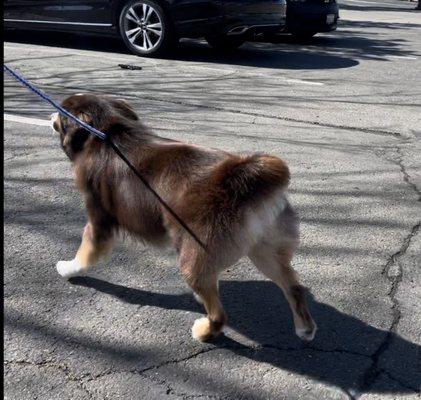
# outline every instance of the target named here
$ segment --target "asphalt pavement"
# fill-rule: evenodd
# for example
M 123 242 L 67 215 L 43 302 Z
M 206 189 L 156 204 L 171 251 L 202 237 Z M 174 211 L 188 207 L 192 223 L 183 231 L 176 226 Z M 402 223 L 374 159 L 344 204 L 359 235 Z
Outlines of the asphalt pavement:
M 51 109 L 5 75 L 4 126 L 4 241 L 4 366 L 6 399 L 223 399 L 416 399 L 421 398 L 421 15 L 413 3 L 395 0 L 342 0 L 340 25 L 336 32 L 318 35 L 309 44 L 296 44 L 287 36 L 274 37 L 273 43 L 249 43 L 235 53 L 223 56 L 215 53 L 202 41 L 184 41 L 177 54 L 169 59 L 145 59 L 130 55 L 118 40 L 67 35 L 18 32 L 7 33 L 4 49 L 5 61 L 58 100 L 77 92 L 108 93 L 129 101 L 149 126 L 163 136 L 234 152 L 268 152 L 286 159 L 292 172 L 290 198 L 301 218 L 301 245 L 293 264 L 309 291 L 310 308 L 319 328 L 315 340 L 305 345 L 294 335 L 290 312 L 279 288 L 259 274 L 247 258 L 240 261 L 221 276 L 221 297 L 229 319 L 225 334 L 211 344 L 196 343 L 189 334 L 194 320 L 204 314 L 180 276 L 175 254 L 128 241 L 120 241 L 113 254 L 86 277 L 69 282 L 61 279 L 54 268 L 57 261 L 74 258 L 86 218 L 82 201 L 74 186 L 72 170 L 47 122 Z M 119 63 L 140 66 L 139 70 L 120 69 Z

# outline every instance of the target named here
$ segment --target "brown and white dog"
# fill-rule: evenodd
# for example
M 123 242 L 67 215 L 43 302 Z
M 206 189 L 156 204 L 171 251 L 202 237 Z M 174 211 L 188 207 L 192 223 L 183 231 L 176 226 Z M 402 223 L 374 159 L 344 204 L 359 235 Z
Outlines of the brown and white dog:
M 242 257 L 247 255 L 258 269 L 281 288 L 292 310 L 296 333 L 302 340 L 313 340 L 317 328 L 308 310 L 305 298 L 305 289 L 301 286 L 291 265 L 291 260 L 299 242 L 298 220 L 285 195 L 290 176 L 287 165 L 277 157 L 261 154 L 241 156 L 214 149 L 208 149 L 159 137 L 142 124 L 134 111 L 126 102 L 106 97 L 86 94 L 70 96 L 61 103 L 65 109 L 97 129 L 107 134 L 159 194 L 207 246 L 206 252 L 193 239 L 168 213 L 108 145 L 65 117 L 54 115 L 53 127 L 60 135 L 62 148 L 74 165 L 76 184 L 84 196 L 88 217 L 79 249 L 73 261 L 58 261 L 57 266 L 58 273 L 65 278 L 82 275 L 103 256 L 110 252 L 117 232 L 124 231 L 152 244 L 171 244 L 177 251 L 182 275 L 206 309 L 207 317 L 196 320 L 192 329 L 193 338 L 206 342 L 220 333 L 227 318 L 218 296 L 218 275 Z

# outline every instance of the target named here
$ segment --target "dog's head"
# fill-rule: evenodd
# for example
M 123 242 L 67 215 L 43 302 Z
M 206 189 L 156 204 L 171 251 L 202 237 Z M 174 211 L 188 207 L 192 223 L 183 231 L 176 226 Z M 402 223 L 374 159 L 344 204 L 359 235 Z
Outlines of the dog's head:
M 77 94 L 67 98 L 62 102 L 61 106 L 76 117 L 81 120 L 100 131 L 106 134 L 125 125 L 129 122 L 138 121 L 138 117 L 132 108 L 123 100 L 114 99 L 109 97 L 89 94 Z M 51 116 L 52 126 L 53 130 L 59 133 L 62 148 L 68 157 L 72 160 L 91 142 L 96 139 L 93 135 L 73 121 L 62 115 L 56 113 Z

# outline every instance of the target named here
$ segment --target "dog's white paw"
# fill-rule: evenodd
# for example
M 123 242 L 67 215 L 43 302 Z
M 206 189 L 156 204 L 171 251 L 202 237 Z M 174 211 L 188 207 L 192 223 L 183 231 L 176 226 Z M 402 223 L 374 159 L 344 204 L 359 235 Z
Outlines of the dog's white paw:
M 66 279 L 73 278 L 71 277 L 84 276 L 86 272 L 86 271 L 79 263 L 76 259 L 74 259 L 70 261 L 61 261 L 57 262 L 56 267 L 57 271 L 59 275 Z
M 309 342 L 313 340 L 315 336 L 317 330 L 317 326 L 315 323 L 313 329 L 303 328 L 298 328 L 295 330 L 296 334 L 301 340 Z
M 200 303 L 198 304 L 202 305 L 204 304 L 203 300 L 200 295 L 193 291 L 193 296 L 197 303 Z
M 192 337 L 197 340 L 203 342 L 208 340 L 213 337 L 212 333 L 210 320 L 206 317 L 202 317 L 204 318 L 196 319 L 192 327 Z

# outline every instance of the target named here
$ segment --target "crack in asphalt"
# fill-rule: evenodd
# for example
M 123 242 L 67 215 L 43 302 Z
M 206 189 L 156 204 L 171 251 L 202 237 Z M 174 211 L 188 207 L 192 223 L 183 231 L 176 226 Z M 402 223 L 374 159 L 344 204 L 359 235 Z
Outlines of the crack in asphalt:
M 72 372 L 70 368 L 66 365 L 62 363 L 57 363 L 50 361 L 46 360 L 39 362 L 33 362 L 26 360 L 4 360 L 4 367 L 9 365 L 14 366 L 31 366 L 39 368 L 53 368 L 60 371 L 64 373 L 68 381 L 76 382 L 81 389 L 87 394 L 89 399 L 93 399 L 92 395 L 83 383 L 83 377 L 79 377 Z M 55 389 L 58 386 L 54 386 L 40 394 L 45 394 Z
M 402 151 L 400 147 L 396 146 L 395 148 L 398 155 L 398 159 L 396 163 L 400 168 L 403 175 L 403 178 L 407 185 L 411 187 L 413 190 L 418 196 L 418 202 L 421 202 L 421 191 L 414 182 L 412 182 L 411 178 L 406 169 L 404 165 L 404 163 Z
M 421 221 L 420 221 L 412 227 L 410 233 L 404 239 L 399 250 L 390 256 L 385 265 L 382 271 L 382 275 L 385 275 L 391 284 L 390 289 L 387 295 L 390 299 L 392 303 L 392 322 L 385 338 L 371 357 L 372 363 L 363 375 L 359 390 L 359 395 L 370 391 L 378 377 L 383 373 L 402 386 L 415 392 L 419 393 L 418 389 L 403 383 L 399 380 L 391 375 L 387 370 L 379 367 L 380 358 L 389 348 L 395 334 L 402 315 L 399 302 L 396 298 L 396 295 L 403 276 L 403 271 L 402 266 L 399 262 L 399 259 L 404 256 L 411 243 L 412 239 L 419 233 L 421 226 Z M 398 156 L 397 161 L 392 161 L 399 166 L 404 181 L 418 196 L 418 202 L 421 202 L 421 192 L 417 185 L 411 181 L 410 175 L 408 174 L 404 165 L 402 152 L 399 146 L 395 146 L 395 150 Z M 391 273 L 391 267 L 397 267 L 397 272 Z
M 209 395 L 189 395 L 185 393 L 181 394 L 176 392 L 165 380 L 158 380 L 144 373 L 157 370 L 168 365 L 181 363 L 196 358 L 196 357 L 209 352 L 217 350 L 237 350 L 252 351 L 268 349 L 281 351 L 284 352 L 301 352 L 306 350 L 316 352 L 332 354 L 333 353 L 348 354 L 361 357 L 370 358 L 370 355 L 356 352 L 349 351 L 344 349 L 328 349 L 316 348 L 311 346 L 307 346 L 303 348 L 274 346 L 269 344 L 262 344 L 264 345 L 250 346 L 241 345 L 235 346 L 220 346 L 203 349 L 188 356 L 178 359 L 165 361 L 165 362 L 142 369 L 136 369 L 113 371 L 108 371 L 102 374 L 95 375 L 94 377 L 89 378 L 89 380 L 95 380 L 104 376 L 116 373 L 135 373 L 153 381 L 158 384 L 167 386 L 167 394 L 173 394 L 177 396 L 182 396 L 184 399 L 204 397 L 219 399 L 224 399 L 224 397 Z M 342 388 L 336 388 L 348 396 L 350 400 L 354 400 L 352 393 Z M 275 367 L 270 368 L 275 370 Z
M 84 380 L 89 381 L 94 381 L 105 376 L 120 373 L 130 373 L 137 374 L 156 383 L 167 387 L 167 394 L 171 394 L 184 399 L 205 398 L 220 400 L 229 398 L 225 396 L 209 395 L 194 395 L 186 393 L 177 393 L 166 380 L 158 380 L 144 373 L 151 371 L 157 370 L 168 365 L 181 363 L 195 358 L 206 353 L 217 350 L 232 350 L 236 349 L 239 350 L 252 351 L 270 349 L 286 352 L 300 352 L 305 350 L 323 353 L 332 353 L 349 354 L 355 356 L 369 358 L 374 357 L 367 354 L 350 351 L 343 349 L 325 349 L 308 346 L 301 348 L 275 346 L 268 344 L 262 344 L 264 345 L 250 346 L 241 345 L 235 346 L 223 346 L 206 348 L 182 358 L 169 360 L 156 365 L 141 369 L 117 370 L 110 370 L 100 374 L 92 375 L 88 373 L 79 376 L 73 373 L 69 367 L 62 363 L 55 363 L 51 361 L 33 362 L 25 360 L 5 360 L 4 365 L 22 366 L 51 367 L 59 370 L 63 372 L 69 381 L 77 382 L 82 389 L 86 392 L 90 399 L 94 398 L 84 384 Z M 411 391 L 418 392 L 414 388 L 401 381 L 385 370 L 379 368 L 379 373 L 383 373 L 401 386 Z M 342 388 L 337 388 L 349 397 L 350 400 L 356 399 L 352 393 Z M 269 368 L 274 369 L 275 367 Z
M 220 400 L 228 398 L 215 395 L 191 395 L 187 393 L 177 393 L 166 380 L 159 380 L 155 379 L 150 375 L 145 373 L 163 368 L 168 365 L 177 364 L 191 360 L 201 355 L 217 350 L 234 350 L 255 351 L 267 349 L 276 350 L 284 352 L 301 352 L 305 350 L 315 352 L 333 354 L 331 353 L 349 354 L 355 356 L 370 358 L 370 355 L 356 352 L 349 351 L 344 349 L 325 349 L 313 347 L 307 345 L 303 348 L 293 347 L 285 347 L 266 344 L 251 346 L 247 346 L 239 344 L 238 346 L 222 346 L 208 347 L 182 358 L 168 360 L 156 365 L 141 369 L 136 368 L 125 370 L 109 370 L 105 372 L 93 375 L 89 373 L 78 375 L 74 374 L 68 366 L 64 364 L 60 364 L 49 361 L 44 361 L 37 363 L 24 360 L 15 360 L 5 361 L 5 365 L 11 364 L 14 365 L 28 365 L 40 367 L 52 367 L 64 372 L 69 380 L 78 382 L 80 387 L 92 398 L 90 393 L 86 388 L 83 383 L 97 380 L 105 376 L 122 373 L 130 373 L 137 374 L 158 384 L 167 386 L 167 394 L 171 394 L 184 398 L 182 399 L 205 398 Z M 338 388 L 352 400 L 354 400 L 352 394 L 342 388 Z
M 388 295 L 392 302 L 392 322 L 384 340 L 372 356 L 372 365 L 366 372 L 363 377 L 362 389 L 366 390 L 370 390 L 375 381 L 381 373 L 383 371 L 379 366 L 380 357 L 387 351 L 393 339 L 393 335 L 396 331 L 398 325 L 402 315 L 401 312 L 399 302 L 395 297 L 403 276 L 403 271 L 401 266 L 398 261 L 402 256 L 404 256 L 410 244 L 412 239 L 420 230 L 421 222 L 412 227 L 411 232 L 406 236 L 400 249 L 390 257 L 383 270 L 382 274 L 386 275 L 391 284 L 391 285 Z M 399 271 L 392 276 L 388 276 L 392 266 L 397 266 Z M 413 391 L 417 392 L 417 389 L 411 388 Z
M 111 370 L 104 373 L 93 376 L 89 376 L 88 381 L 94 381 L 105 376 L 114 374 L 123 373 L 129 373 L 136 374 L 142 376 L 142 377 L 160 385 L 166 385 L 166 393 L 167 395 L 171 394 L 184 399 L 202 398 L 206 397 L 212 399 L 223 400 L 223 397 L 211 395 L 193 395 L 185 393 L 178 393 L 164 380 L 159 380 L 154 379 L 150 376 L 145 374 L 146 372 L 158 369 L 167 365 L 174 364 L 190 360 L 200 355 L 217 349 L 217 347 L 213 348 L 206 348 L 194 353 L 180 359 L 175 359 L 166 361 L 159 364 L 151 366 L 146 368 L 140 369 L 135 368 L 127 370 Z
M 233 349 L 249 351 L 253 351 L 267 349 L 276 350 L 286 352 L 301 352 L 306 350 L 324 353 L 334 353 L 349 354 L 363 357 L 370 358 L 370 355 L 349 351 L 342 349 L 332 349 L 328 350 L 307 346 L 305 348 L 285 347 L 263 344 L 264 345 L 250 346 L 239 345 L 237 346 L 222 346 L 209 348 L 182 359 L 169 361 L 140 371 L 136 370 L 128 371 L 129 372 L 137 373 L 159 384 L 167 386 L 167 394 L 173 394 L 177 396 L 183 396 L 183 399 L 205 397 L 219 399 L 223 399 L 227 397 L 221 397 L 209 395 L 194 395 L 180 394 L 174 391 L 164 378 L 164 380 L 156 380 L 148 375 L 144 375 L 145 372 L 161 368 L 170 364 L 175 364 L 189 360 L 211 351 L 228 349 L 227 350 Z M 346 395 L 347 395 L 350 400 L 354 400 L 355 398 L 351 392 L 343 388 L 335 387 Z M 268 370 L 273 370 L 277 368 L 273 366 Z
M 186 361 L 190 360 L 202 354 L 203 354 L 207 353 L 216 349 L 218 349 L 218 347 L 213 347 L 209 348 L 206 348 L 187 356 L 180 359 L 170 360 L 163 362 L 157 365 L 152 366 L 139 370 L 135 369 L 127 371 L 128 372 L 143 374 L 146 372 L 164 367 L 165 366 L 173 364 L 177 364 Z
M 73 375 L 68 366 L 64 364 L 55 363 L 51 361 L 45 360 L 38 362 L 34 362 L 26 360 L 5 360 L 4 363 L 5 366 L 11 365 L 14 366 L 24 366 L 47 367 L 52 367 L 61 371 L 68 375 L 69 379 L 72 380 L 76 380 L 80 379 L 77 376 Z

